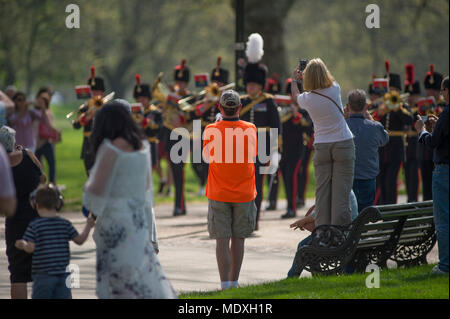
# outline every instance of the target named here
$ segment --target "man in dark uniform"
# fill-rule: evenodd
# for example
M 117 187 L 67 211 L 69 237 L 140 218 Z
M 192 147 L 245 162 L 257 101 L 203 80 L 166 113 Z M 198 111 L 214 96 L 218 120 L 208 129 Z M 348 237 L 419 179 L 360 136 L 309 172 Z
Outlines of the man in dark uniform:
M 291 98 L 290 104 L 285 104 L 279 103 L 280 116 L 280 120 L 282 124 L 282 129 L 283 145 L 280 166 L 283 178 L 287 201 L 287 212 L 280 218 L 292 218 L 296 216 L 298 189 L 298 181 L 304 152 L 308 146 L 304 144 L 303 134 L 308 131 L 311 126 L 310 120 L 301 113 L 296 101 L 292 99 L 291 92 L 292 78 L 286 80 L 286 86 L 285 91 Z M 303 92 L 303 90 L 301 82 L 296 82 L 300 92 Z
M 422 116 L 433 114 L 437 116 L 439 115 L 445 105 L 446 105 L 440 94 L 441 83 L 443 79 L 443 74 L 434 71 L 434 66 L 432 63 L 424 79 L 425 92 L 427 97 L 433 97 L 435 101 L 435 104 L 418 107 L 418 114 Z M 432 200 L 432 173 L 434 169 L 433 156 L 433 149 L 426 145 L 419 143 L 417 146 L 417 157 L 420 169 L 422 182 L 422 190 L 423 200 Z
M 216 120 L 216 115 L 220 113 L 219 107 L 219 103 L 220 93 L 212 99 L 206 93 L 204 100 L 196 106 L 194 115 L 193 113 L 190 117 L 201 120 L 201 128 L 202 136 L 204 130 L 206 126 L 215 122 Z M 210 75 L 211 82 L 213 85 L 217 85 L 217 88 L 220 88 L 228 84 L 229 72 L 228 70 L 221 67 L 221 58 L 220 55 L 217 59 L 216 67 L 213 68 Z M 204 193 L 204 191 L 208 175 L 208 164 L 204 161 L 202 156 L 201 163 L 197 163 L 197 170 L 201 176 L 201 192 Z M 203 149 L 203 143 L 201 143 L 201 148 L 200 153 Z M 199 150 L 192 148 L 194 152 L 200 151 Z
M 189 136 L 185 136 L 178 134 L 178 138 L 175 140 L 170 140 L 170 135 L 173 130 L 184 125 L 189 121 L 188 117 L 184 114 L 176 107 L 172 107 L 163 112 L 163 133 L 165 140 L 166 149 L 169 156 L 170 167 L 172 171 L 175 188 L 175 204 L 173 214 L 175 216 L 185 215 L 186 213 L 184 190 L 185 177 L 184 176 L 184 167 L 187 157 L 177 164 L 172 158 L 170 152 L 173 146 L 183 139 L 189 139 Z M 190 70 L 186 65 L 186 61 L 184 58 L 180 65 L 174 66 L 175 95 L 179 98 L 184 98 L 190 95 L 190 93 L 187 88 L 190 77 Z M 168 114 L 169 112 L 173 114 Z
M 159 140 L 158 138 L 162 123 L 162 115 L 160 110 L 155 106 L 150 103 L 152 96 L 150 86 L 149 84 L 141 84 L 141 78 L 138 73 L 136 76 L 136 85 L 134 86 L 133 95 L 134 99 L 143 106 L 143 120 L 141 123 L 142 127 L 150 145 L 151 159 L 152 163 L 152 167 L 157 166 L 159 162 L 158 151 L 158 146 Z
M 278 147 L 281 147 L 281 126 L 276 103 L 273 98 L 273 95 L 263 92 L 266 79 L 267 68 L 258 61 L 250 62 L 249 58 L 249 63 L 246 65 L 244 75 L 244 83 L 247 94 L 241 97 L 242 107 L 240 114 L 240 119 L 255 124 L 259 131 L 266 130 L 266 147 L 265 152 L 262 152 L 260 143 L 261 135 L 258 135 L 258 157 L 255 163 L 255 179 L 257 191 L 257 195 L 255 202 L 257 209 L 257 218 L 255 230 L 258 230 L 261 205 L 263 193 L 263 188 L 264 168 L 267 164 L 260 161 L 261 156 L 270 157 L 272 168 L 276 169 L 272 173 L 277 171 L 277 165 Z M 271 150 L 269 144 L 270 140 L 269 133 L 271 128 L 278 130 L 278 145 Z
M 83 128 L 83 141 L 81 155 L 81 159 L 83 159 L 86 173 L 88 176 L 90 170 L 94 164 L 95 159 L 95 155 L 92 150 L 90 145 L 89 138 L 91 134 L 92 126 L 96 108 L 92 105 L 96 99 L 103 98 L 105 91 L 105 87 L 103 78 L 95 76 L 95 68 L 93 65 L 91 68 L 91 76 L 86 83 L 91 86 L 92 97 L 90 101 L 81 106 L 78 111 L 77 118 L 72 122 L 73 128 L 78 129 Z
M 309 179 L 309 168 L 311 160 L 311 156 L 313 148 L 314 138 L 314 133 L 313 124 L 311 119 L 307 111 L 303 109 L 298 110 L 306 122 L 304 122 L 302 135 L 303 141 L 303 146 L 302 150 L 300 167 L 298 175 L 298 186 L 297 203 L 296 207 L 300 209 L 305 206 L 305 197 L 308 185 Z M 307 122 L 308 126 L 305 126 Z
M 400 93 L 402 88 L 400 75 L 389 72 L 389 64 L 386 60 L 386 76 L 389 81 L 389 91 L 385 96 L 385 100 L 374 114 L 374 118 L 382 123 L 389 134 L 389 140 L 388 144 L 380 149 L 380 173 L 377 179 L 377 192 L 376 203 L 384 205 L 397 203 L 397 184 L 398 176 L 401 166 L 405 159 L 405 136 L 407 131 L 407 127 L 411 125 L 413 120 L 411 113 L 407 109 L 403 107 L 400 97 Z
M 417 152 L 417 133 L 414 129 L 414 126 L 411 126 L 408 131 L 406 139 L 406 156 L 404 166 L 405 181 L 407 193 L 407 202 L 418 202 L 419 178 Z M 421 93 L 420 82 L 415 80 L 414 65 L 408 63 L 405 67 L 406 75 L 404 92 L 409 94 L 408 99 L 408 103 L 411 113 L 415 113 L 412 111 L 418 106 L 416 105 Z
M 278 195 L 280 183 L 279 182 L 280 178 L 281 170 L 278 170 L 276 174 L 271 175 L 270 178 L 267 178 L 268 190 L 268 197 L 269 205 L 264 210 L 268 211 L 276 210 L 277 204 Z M 281 92 L 281 83 L 278 78 L 278 74 L 274 73 L 272 78 L 267 79 L 265 91 L 266 92 L 273 95 L 280 94 Z

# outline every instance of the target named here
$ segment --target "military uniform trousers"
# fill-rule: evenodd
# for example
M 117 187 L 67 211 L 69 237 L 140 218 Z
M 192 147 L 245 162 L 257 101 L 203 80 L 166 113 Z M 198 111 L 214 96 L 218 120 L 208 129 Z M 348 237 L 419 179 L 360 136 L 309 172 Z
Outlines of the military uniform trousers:
M 185 154 L 187 158 L 185 158 L 179 162 L 175 162 L 170 154 L 172 147 L 180 141 L 182 137 L 180 135 L 177 140 L 172 140 L 168 139 L 166 143 L 166 149 L 168 156 L 169 163 L 172 171 L 175 189 L 175 203 L 174 208 L 177 209 L 185 210 L 184 185 L 185 181 L 184 170 L 185 163 L 189 154 Z M 170 130 L 165 127 L 164 126 L 164 130 L 169 130 L 168 134 L 170 135 Z
M 416 156 L 417 140 L 417 136 L 407 137 L 406 158 L 404 165 L 405 182 L 407 193 L 407 202 L 418 202 L 419 182 L 419 164 Z
M 282 159 L 280 163 L 280 168 L 282 173 L 285 190 L 287 202 L 287 209 L 290 210 L 296 211 L 296 206 L 298 191 L 298 177 L 302 162 L 301 153 L 294 153 L 292 154 L 286 154 Z

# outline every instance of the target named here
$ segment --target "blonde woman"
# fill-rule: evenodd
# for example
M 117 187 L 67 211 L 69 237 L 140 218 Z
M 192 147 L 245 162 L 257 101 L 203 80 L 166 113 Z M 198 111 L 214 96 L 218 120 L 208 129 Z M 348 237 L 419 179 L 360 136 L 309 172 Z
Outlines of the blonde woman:
M 352 188 L 354 173 L 355 149 L 352 133 L 347 125 L 344 116 L 339 84 L 335 80 L 321 59 L 317 58 L 310 61 L 302 73 L 298 68 L 294 70 L 292 77 L 293 81 L 303 81 L 304 93 L 300 94 L 297 85 L 291 85 L 292 95 L 298 101 L 298 105 L 309 113 L 314 125 L 314 163 L 316 182 L 316 206 L 317 216 L 315 220 L 315 227 L 325 224 L 342 225 L 351 223 L 351 216 L 348 198 Z

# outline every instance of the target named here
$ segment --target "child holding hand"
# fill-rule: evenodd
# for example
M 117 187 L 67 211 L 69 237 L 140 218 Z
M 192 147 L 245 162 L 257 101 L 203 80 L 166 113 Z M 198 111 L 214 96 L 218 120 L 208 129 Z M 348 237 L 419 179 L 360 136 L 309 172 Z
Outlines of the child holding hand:
M 32 299 L 71 299 L 71 291 L 67 279 L 68 276 L 67 267 L 70 261 L 70 256 L 69 241 L 73 240 L 76 244 L 81 245 L 85 242 L 91 230 L 96 224 L 91 214 L 88 218 L 83 232 L 79 234 L 70 221 L 60 217 L 57 214 L 57 208 L 62 206 L 62 200 L 58 191 L 53 185 L 47 185 L 37 188 L 35 199 L 35 205 L 40 217 L 32 221 L 29 225 L 22 239 L 16 241 L 16 247 L 23 250 L 28 253 L 33 254 L 32 261 L 32 272 L 33 278 Z

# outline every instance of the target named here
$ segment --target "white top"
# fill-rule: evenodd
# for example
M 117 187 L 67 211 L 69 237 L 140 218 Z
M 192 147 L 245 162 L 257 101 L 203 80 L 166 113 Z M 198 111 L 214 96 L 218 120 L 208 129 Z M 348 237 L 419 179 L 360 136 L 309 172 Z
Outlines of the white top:
M 343 141 L 351 139 L 354 137 L 346 122 L 344 117 L 333 102 L 322 96 L 309 92 L 304 92 L 298 96 L 298 102 L 299 106 L 307 111 L 313 121 L 314 129 L 314 144 L 321 143 L 330 143 Z M 315 90 L 317 92 L 327 96 L 335 101 L 343 111 L 341 99 L 340 88 L 339 84 L 333 81 L 333 85 L 327 88 Z

